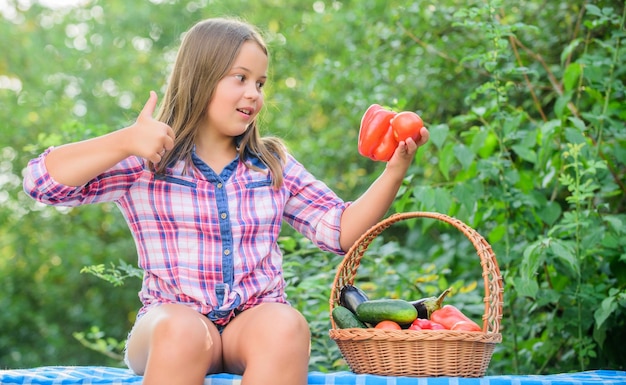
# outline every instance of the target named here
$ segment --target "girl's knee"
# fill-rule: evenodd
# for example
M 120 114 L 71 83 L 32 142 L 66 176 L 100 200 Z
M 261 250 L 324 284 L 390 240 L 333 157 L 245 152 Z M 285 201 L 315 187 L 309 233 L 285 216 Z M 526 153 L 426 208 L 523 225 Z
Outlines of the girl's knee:
M 301 336 L 308 341 L 310 338 L 310 331 L 308 322 L 304 316 L 298 311 L 294 309 L 289 307 L 289 311 L 286 312 L 283 319 L 284 323 L 282 325 L 285 330 L 290 334 L 300 335 Z
M 266 327 L 272 340 L 281 345 L 292 345 L 295 347 L 300 346 L 308 349 L 311 335 L 308 323 L 305 317 L 297 310 L 288 305 L 280 304 L 267 304 L 270 315 L 267 317 L 259 317 L 259 320 L 265 322 Z
M 195 310 L 178 308 L 168 311 L 163 314 L 155 321 L 153 329 L 153 345 L 161 343 L 170 346 L 179 352 L 187 350 L 192 354 L 210 350 L 218 342 L 211 331 L 212 326 L 206 317 L 196 312 Z
M 134 359 L 133 369 L 146 367 L 141 364 L 137 365 L 137 361 L 141 362 L 149 358 L 161 362 L 167 362 L 171 364 L 178 362 L 202 362 L 201 357 L 205 357 L 205 362 L 212 367 L 221 365 L 221 343 L 219 333 L 215 327 L 208 319 L 194 310 L 182 305 L 161 305 L 144 316 L 139 322 L 136 329 L 132 333 L 130 342 L 134 345 L 129 345 L 129 352 L 143 351 L 139 359 Z
M 263 372 L 274 371 L 272 375 L 285 374 L 285 369 L 280 362 L 289 362 L 292 370 L 306 371 L 310 352 L 310 332 L 307 320 L 300 312 L 288 305 L 276 303 L 265 303 L 245 311 L 239 315 L 226 327 L 222 336 L 224 347 L 224 363 L 226 369 L 239 374 L 249 371 L 255 375 L 259 375 L 259 371 Z

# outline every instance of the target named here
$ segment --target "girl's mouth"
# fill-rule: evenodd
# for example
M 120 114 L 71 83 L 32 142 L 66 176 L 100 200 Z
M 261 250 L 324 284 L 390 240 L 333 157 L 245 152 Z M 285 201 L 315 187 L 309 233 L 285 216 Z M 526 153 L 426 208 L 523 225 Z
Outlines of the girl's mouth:
M 253 111 L 251 109 L 243 108 L 238 108 L 237 111 L 249 116 L 251 116 Z

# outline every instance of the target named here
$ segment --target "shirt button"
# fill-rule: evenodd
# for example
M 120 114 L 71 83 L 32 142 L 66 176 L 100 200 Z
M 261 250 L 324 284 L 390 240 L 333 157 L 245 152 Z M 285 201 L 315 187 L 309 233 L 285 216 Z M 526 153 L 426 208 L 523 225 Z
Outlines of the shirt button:
M 227 214 L 225 213 L 221 213 L 220 217 L 223 219 L 226 219 L 227 218 Z
M 218 189 L 221 189 L 223 185 L 221 184 L 223 183 L 218 183 L 217 186 Z
M 224 255 L 230 255 L 230 251 L 231 250 L 228 249 L 224 250 Z

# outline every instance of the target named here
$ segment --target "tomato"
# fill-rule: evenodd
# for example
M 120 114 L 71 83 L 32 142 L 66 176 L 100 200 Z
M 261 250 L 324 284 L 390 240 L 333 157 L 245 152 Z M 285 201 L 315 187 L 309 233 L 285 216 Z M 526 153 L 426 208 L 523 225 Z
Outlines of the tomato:
M 396 322 L 389 320 L 383 320 L 376 324 L 375 328 L 378 329 L 396 330 L 400 330 L 402 329 L 400 325 Z
M 397 114 L 390 122 L 393 129 L 394 137 L 398 142 L 405 141 L 410 137 L 416 142 L 421 139 L 420 129 L 424 126 L 421 117 L 415 113 L 410 111 L 404 111 Z

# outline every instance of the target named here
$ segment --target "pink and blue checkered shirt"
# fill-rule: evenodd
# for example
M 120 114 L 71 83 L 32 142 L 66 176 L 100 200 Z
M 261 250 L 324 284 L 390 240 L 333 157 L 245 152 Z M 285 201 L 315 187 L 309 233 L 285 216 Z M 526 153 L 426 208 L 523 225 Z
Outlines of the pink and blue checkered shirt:
M 152 306 L 162 303 L 181 303 L 189 305 L 218 324 L 226 324 L 236 310 L 243 310 L 263 302 L 287 302 L 282 271 L 282 254 L 277 242 L 283 219 L 323 250 L 343 255 L 339 242 L 340 218 L 347 204 L 320 181 L 316 179 L 289 154 L 285 164 L 283 185 L 278 189 L 273 188 L 266 167 L 254 156 L 247 160 L 263 170 L 252 170 L 237 158 L 218 175 L 194 154 L 194 168 L 184 175 L 181 161 L 162 175 L 153 174 L 141 158 L 129 157 L 82 187 L 64 186 L 51 178 L 43 162 L 49 150 L 29 162 L 24 179 L 24 190 L 33 198 L 48 205 L 73 206 L 103 202 L 115 202 L 123 214 L 133 235 L 137 248 L 139 265 L 144 271 L 143 285 L 139 295 L 143 305 L 139 312 L 140 317 Z

